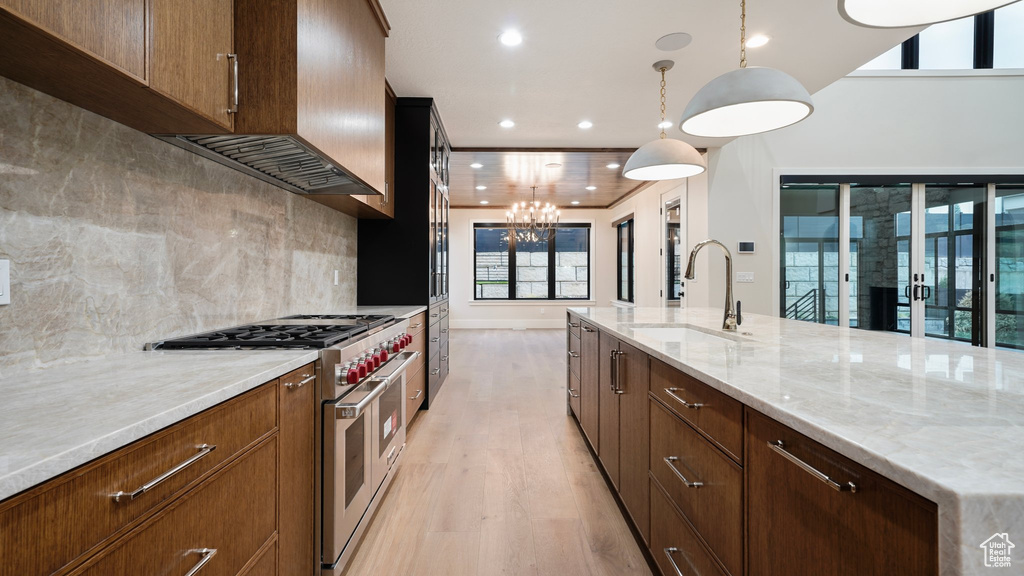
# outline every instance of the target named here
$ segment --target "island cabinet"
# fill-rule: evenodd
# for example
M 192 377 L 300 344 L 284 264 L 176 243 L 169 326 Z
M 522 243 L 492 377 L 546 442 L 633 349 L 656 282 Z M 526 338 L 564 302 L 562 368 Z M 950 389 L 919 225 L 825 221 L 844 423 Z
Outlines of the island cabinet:
M 48 575 L 185 574 L 202 564 L 201 573 L 226 576 L 290 574 L 308 576 L 313 573 L 314 503 L 314 366 L 310 364 L 99 458 L 0 503 L 0 576 Z
M 806 575 L 868 575 L 935 576 L 938 572 L 938 530 L 936 505 L 872 471 L 748 407 L 746 411 L 747 429 L 746 475 L 749 576 L 766 576 L 783 574 Z
M 569 409 L 578 421 L 582 421 L 581 414 L 581 403 L 582 389 L 580 372 L 581 356 L 580 330 L 581 326 L 579 320 L 570 317 L 567 326 L 567 388 Z
M 0 0 L 0 74 L 9 78 L 139 130 L 152 133 L 227 133 L 233 130 L 232 104 L 234 60 L 233 13 L 233 0 Z
M 599 333 L 596 327 L 584 321 L 580 321 L 580 361 L 579 365 L 580 387 L 579 391 L 581 398 L 579 420 L 582 428 L 595 453 L 599 451 L 599 370 L 600 366 L 599 347 Z

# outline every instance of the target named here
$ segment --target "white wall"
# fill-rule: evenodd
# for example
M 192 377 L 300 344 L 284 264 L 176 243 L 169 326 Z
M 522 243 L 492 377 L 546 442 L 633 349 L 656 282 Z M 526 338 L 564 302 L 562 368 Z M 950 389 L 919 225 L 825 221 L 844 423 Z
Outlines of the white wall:
M 909 73 L 896 76 L 844 78 L 814 95 L 815 111 L 805 122 L 775 132 L 740 138 L 721 148 L 709 151 L 708 202 L 708 232 L 733 250 L 738 240 L 754 240 L 757 244 L 757 254 L 735 256 L 735 271 L 755 272 L 754 284 L 735 284 L 736 298 L 743 301 L 745 311 L 774 315 L 778 313 L 778 210 L 775 195 L 779 174 L 1024 174 L 1024 76 L 988 76 L 969 72 L 962 76 L 928 76 Z M 711 294 L 721 293 L 724 285 L 724 260 L 716 254 L 710 272 Z
M 473 297 L 473 222 L 505 222 L 505 209 L 453 209 L 450 214 L 451 254 L 450 320 L 453 328 L 558 328 L 563 326 L 566 306 L 610 306 L 616 298 L 616 234 L 611 222 L 632 213 L 635 219 L 634 254 L 636 273 L 635 302 L 636 306 L 659 306 L 663 304 L 660 294 L 662 257 L 659 253 L 663 240 L 663 217 L 659 213 L 663 197 L 682 196 L 686 210 L 688 244 L 705 237 L 707 223 L 706 178 L 702 176 L 685 181 L 659 182 L 611 209 L 563 209 L 561 222 L 585 222 L 591 224 L 591 301 L 521 303 L 517 302 L 474 302 Z M 692 291 L 687 285 L 688 306 L 705 305 L 707 285 L 701 284 Z

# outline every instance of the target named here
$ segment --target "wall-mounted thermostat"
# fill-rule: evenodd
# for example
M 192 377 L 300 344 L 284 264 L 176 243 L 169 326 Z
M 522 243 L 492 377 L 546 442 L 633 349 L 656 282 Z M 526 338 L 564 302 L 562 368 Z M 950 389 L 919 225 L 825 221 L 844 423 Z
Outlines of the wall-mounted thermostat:
M 739 241 L 738 246 L 737 252 L 741 254 L 753 254 L 755 251 L 755 243 L 751 241 Z

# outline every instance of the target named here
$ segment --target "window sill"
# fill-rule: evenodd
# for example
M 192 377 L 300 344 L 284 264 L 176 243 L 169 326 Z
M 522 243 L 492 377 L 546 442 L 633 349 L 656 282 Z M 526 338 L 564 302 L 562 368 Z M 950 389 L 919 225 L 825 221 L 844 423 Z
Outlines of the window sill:
M 625 308 L 634 308 L 636 307 L 635 303 L 628 302 L 619 300 L 612 300 L 610 304 L 614 307 Z
M 874 77 L 887 78 L 917 78 L 940 77 L 1007 77 L 1024 76 L 1024 69 L 954 69 L 944 70 L 940 69 L 930 70 L 914 70 L 892 69 L 890 70 L 856 70 L 848 74 L 846 78 L 870 78 Z
M 584 307 L 597 305 L 595 300 L 580 300 L 558 299 L 554 300 L 546 299 L 528 300 L 530 301 L 518 300 L 474 300 L 467 301 L 470 306 L 548 306 Z

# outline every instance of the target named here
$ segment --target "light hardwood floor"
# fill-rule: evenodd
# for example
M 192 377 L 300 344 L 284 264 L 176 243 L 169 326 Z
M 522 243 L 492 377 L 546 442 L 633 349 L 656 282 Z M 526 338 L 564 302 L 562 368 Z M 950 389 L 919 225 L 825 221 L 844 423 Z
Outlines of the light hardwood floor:
M 451 373 L 432 409 L 420 412 L 409 431 L 403 465 L 348 568 L 346 575 L 554 575 L 647 575 L 651 573 L 573 420 L 566 412 L 565 330 L 452 330 L 451 335 Z

